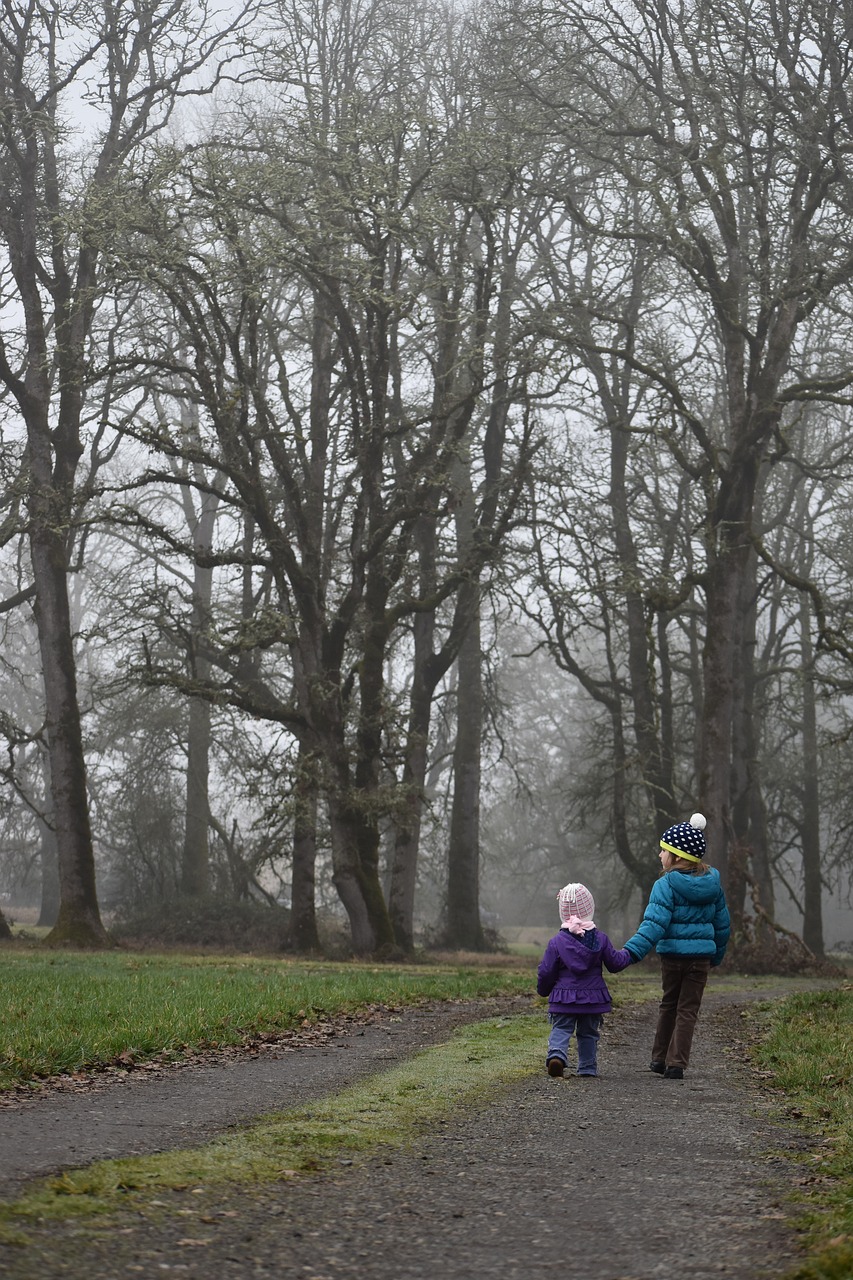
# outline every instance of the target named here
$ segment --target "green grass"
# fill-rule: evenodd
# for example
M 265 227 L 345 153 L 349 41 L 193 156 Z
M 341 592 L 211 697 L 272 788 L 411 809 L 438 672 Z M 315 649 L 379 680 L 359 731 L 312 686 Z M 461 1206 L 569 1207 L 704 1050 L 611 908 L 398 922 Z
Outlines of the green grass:
M 230 1130 L 206 1147 L 103 1162 L 34 1185 L 19 1202 L 0 1208 L 0 1239 L 11 1244 L 26 1244 L 26 1225 L 72 1217 L 95 1219 L 120 1211 L 146 1214 L 163 1206 L 157 1194 L 284 1181 L 301 1174 L 321 1171 L 343 1160 L 356 1163 L 381 1148 L 397 1147 L 435 1126 L 445 1114 L 541 1069 L 544 1018 L 540 1014 L 487 1021 L 458 1029 L 449 1042 L 423 1051 L 404 1063 L 341 1092 L 284 1113 L 263 1117 L 249 1127 Z
M 11 931 L 14 937 L 31 941 L 41 941 L 50 933 L 50 927 L 25 924 L 18 924 L 14 922 L 10 922 Z
M 97 953 L 10 949 L 0 948 L 0 1091 L 33 1083 L 51 1076 L 192 1053 L 196 1050 L 239 1045 L 256 1037 L 376 1004 L 396 1006 L 425 999 L 470 999 L 493 995 L 534 993 L 536 957 L 442 957 L 442 962 L 400 966 L 361 963 L 301 962 L 268 957 L 111 952 Z M 656 972 L 643 966 L 616 976 L 610 985 L 616 1002 L 657 998 L 660 983 Z M 741 981 L 735 977 L 718 980 L 722 986 Z
M 813 1149 L 801 1158 L 804 1168 L 798 1200 L 801 1211 L 799 1222 L 811 1253 L 809 1258 L 789 1275 L 789 1280 L 849 1280 L 853 1273 L 853 987 L 846 986 L 836 990 L 797 994 L 769 1008 L 767 1030 L 758 1051 L 759 1062 L 771 1073 L 773 1085 L 785 1093 L 785 1110 L 814 1140 Z
M 538 961 L 541 958 L 544 948 L 535 944 L 529 943 L 510 943 L 507 947 L 509 954 L 527 959 L 534 959 Z
M 199 1049 L 237 1045 L 260 1034 L 280 1032 L 302 1024 L 377 1004 L 397 1006 L 425 999 L 470 999 L 484 996 L 533 992 L 533 976 L 523 963 L 514 969 L 314 963 L 244 957 L 204 957 L 118 953 L 45 953 L 0 951 L 0 1090 L 55 1075 L 94 1069 L 119 1061 L 140 1061 L 164 1054 L 178 1056 Z

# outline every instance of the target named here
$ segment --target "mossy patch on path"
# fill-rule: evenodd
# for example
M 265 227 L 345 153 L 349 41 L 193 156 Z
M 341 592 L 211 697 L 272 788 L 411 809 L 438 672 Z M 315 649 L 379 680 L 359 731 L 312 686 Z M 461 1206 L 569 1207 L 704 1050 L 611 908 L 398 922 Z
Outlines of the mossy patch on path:
M 330 1097 L 281 1114 L 267 1115 L 248 1127 L 231 1130 L 204 1147 L 101 1162 L 35 1184 L 21 1199 L 0 1209 L 0 1238 L 7 1243 L 22 1242 L 20 1228 L 35 1220 L 107 1216 L 132 1206 L 142 1212 L 159 1191 L 270 1183 L 329 1168 L 333 1162 L 362 1160 L 381 1147 L 397 1147 L 417 1136 L 444 1114 L 485 1092 L 492 1092 L 540 1069 L 544 1045 L 544 1020 L 541 1014 L 488 1020 L 461 1028 L 447 1043 L 425 1050 L 406 1062 Z

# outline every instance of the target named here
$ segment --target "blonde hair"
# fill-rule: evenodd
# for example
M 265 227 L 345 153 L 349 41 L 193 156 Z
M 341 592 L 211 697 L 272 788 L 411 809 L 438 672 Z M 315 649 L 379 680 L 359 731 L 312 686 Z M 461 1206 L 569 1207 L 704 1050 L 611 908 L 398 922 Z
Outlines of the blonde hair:
M 703 862 L 694 862 L 687 859 L 683 859 L 673 855 L 673 864 L 672 869 L 695 875 L 703 875 L 707 873 L 709 869 L 707 865 Z
M 673 850 L 662 846 L 662 850 L 669 857 L 669 865 L 664 866 L 664 872 L 676 870 L 685 874 L 698 875 L 703 875 L 707 873 L 709 868 L 703 861 L 679 857 Z

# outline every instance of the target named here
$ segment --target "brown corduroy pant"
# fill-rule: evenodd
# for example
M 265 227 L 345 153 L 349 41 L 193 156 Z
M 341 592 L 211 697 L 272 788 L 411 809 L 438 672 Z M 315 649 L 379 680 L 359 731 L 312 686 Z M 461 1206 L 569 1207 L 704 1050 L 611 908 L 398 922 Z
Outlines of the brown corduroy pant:
M 683 957 L 661 956 L 662 997 L 652 1055 L 652 1061 L 665 1063 L 667 1067 L 684 1067 L 688 1065 L 693 1036 L 710 968 L 710 957 Z

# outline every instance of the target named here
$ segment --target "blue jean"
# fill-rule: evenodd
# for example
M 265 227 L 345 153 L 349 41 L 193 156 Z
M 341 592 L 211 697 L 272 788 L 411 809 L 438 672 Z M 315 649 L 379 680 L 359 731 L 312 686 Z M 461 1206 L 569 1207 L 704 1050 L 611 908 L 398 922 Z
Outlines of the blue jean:
M 602 1014 L 590 1014 L 549 1013 L 549 1020 L 551 1024 L 547 1055 L 548 1059 L 555 1057 L 561 1059 L 567 1066 L 569 1045 L 572 1034 L 576 1035 L 578 1062 L 577 1074 L 583 1076 L 597 1076 L 597 1049 L 602 1021 Z

